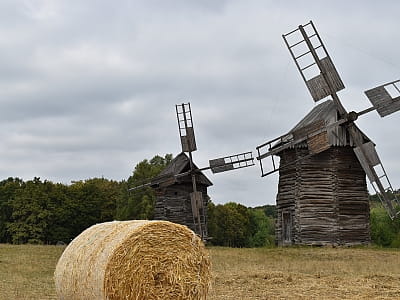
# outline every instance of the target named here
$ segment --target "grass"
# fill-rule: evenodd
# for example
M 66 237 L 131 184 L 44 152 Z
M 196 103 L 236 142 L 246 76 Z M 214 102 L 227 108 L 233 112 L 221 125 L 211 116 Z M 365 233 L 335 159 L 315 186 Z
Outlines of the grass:
M 317 248 L 304 247 L 300 248 L 240 249 L 210 248 L 213 264 L 214 282 L 210 299 L 366 299 L 400 299 L 400 251 L 368 248 Z
M 53 278 L 53 274 L 56 263 L 64 248 L 56 246 L 22 245 L 14 245 L 0 244 L 0 299 L 13 299 L 17 300 L 22 299 L 56 299 Z
M 312 248 L 308 247 L 288 248 L 234 249 L 229 248 L 209 247 L 213 265 L 213 286 L 209 296 L 210 300 L 246 299 L 400 299 L 400 251 L 395 249 L 359 248 Z M 13 245 L 0 244 L 0 299 L 56 299 L 52 277 L 56 263 L 64 248 L 53 246 Z

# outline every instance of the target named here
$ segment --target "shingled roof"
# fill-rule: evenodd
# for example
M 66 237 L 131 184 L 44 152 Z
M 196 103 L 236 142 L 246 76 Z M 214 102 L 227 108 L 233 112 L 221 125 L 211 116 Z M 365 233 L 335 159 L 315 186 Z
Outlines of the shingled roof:
M 298 123 L 288 132 L 292 133 L 308 126 L 317 121 L 323 121 L 327 125 L 332 124 L 339 120 L 339 113 L 336 106 L 332 100 L 328 100 L 321 103 L 316 106 Z M 344 126 L 339 126 L 328 129 L 328 139 L 330 146 L 355 146 L 353 140 Z M 356 126 L 357 131 L 362 137 L 364 142 L 372 141 Z M 296 147 L 301 146 L 306 146 L 306 142 L 296 145 Z
M 165 178 L 181 174 L 190 170 L 190 161 L 188 156 L 183 152 L 179 153 L 165 169 L 155 178 L 151 181 L 156 182 Z M 209 186 L 213 185 L 211 181 L 200 171 L 196 173 L 196 182 L 204 185 Z M 188 175 L 176 178 L 175 182 L 171 182 L 171 184 L 183 182 L 191 182 L 190 173 Z M 195 164 L 194 167 L 195 169 L 199 169 Z

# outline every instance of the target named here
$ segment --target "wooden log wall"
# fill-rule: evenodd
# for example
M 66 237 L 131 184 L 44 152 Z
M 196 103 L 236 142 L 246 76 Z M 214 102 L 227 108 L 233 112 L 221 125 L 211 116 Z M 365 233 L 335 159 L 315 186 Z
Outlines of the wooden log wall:
M 339 236 L 339 243 L 348 245 L 357 244 L 368 244 L 371 242 L 370 237 L 370 209 L 368 200 L 369 196 L 366 183 L 366 176 L 360 164 L 356 158 L 354 153 L 350 147 L 346 147 L 347 151 L 341 151 L 341 153 L 335 156 L 337 169 L 337 176 L 336 181 L 338 202 L 339 206 L 338 212 Z M 341 148 L 336 148 L 336 153 Z
M 280 171 L 277 201 L 277 209 L 278 213 L 276 231 L 277 244 L 282 245 L 300 244 L 313 245 L 343 245 L 366 244 L 370 242 L 368 194 L 365 175 L 351 147 L 333 147 L 309 158 L 300 161 Z M 289 149 L 281 153 L 281 165 L 308 154 L 308 149 Z
M 295 208 L 296 190 L 297 192 L 296 184 L 297 180 L 296 171 L 296 164 L 291 164 L 286 169 L 280 170 L 279 175 L 279 180 L 277 200 L 277 210 L 276 233 L 276 241 L 278 245 L 292 244 L 298 235 L 294 235 L 290 240 L 285 240 L 283 230 L 283 213 L 288 213 L 293 216 L 296 213 Z M 290 162 L 296 160 L 296 154 L 294 150 L 289 150 L 282 153 L 281 160 L 281 165 L 285 164 L 286 162 Z M 298 225 L 297 222 L 298 218 L 291 219 L 296 223 L 293 223 L 289 230 L 293 233 L 296 229 Z
M 154 220 L 165 220 L 186 226 L 195 232 L 200 235 L 198 226 L 195 226 L 191 205 L 190 194 L 193 189 L 191 183 L 184 183 L 180 184 L 175 184 L 157 191 L 157 198 L 154 209 Z M 200 184 L 197 189 L 203 193 L 203 209 L 200 209 L 200 217 L 203 236 L 206 240 L 208 236 L 207 227 L 207 202 L 208 204 L 207 188 Z

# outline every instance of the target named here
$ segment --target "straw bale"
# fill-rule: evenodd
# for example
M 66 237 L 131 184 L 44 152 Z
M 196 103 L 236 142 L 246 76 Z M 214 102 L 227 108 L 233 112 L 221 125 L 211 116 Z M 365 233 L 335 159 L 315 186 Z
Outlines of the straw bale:
M 209 256 L 200 238 L 185 226 L 180 225 L 165 221 L 117 221 L 98 224 L 87 229 L 72 241 L 65 250 L 59 260 L 54 274 L 57 295 L 59 299 L 138 299 L 142 300 L 149 299 L 165 300 L 170 299 L 206 299 L 211 279 L 210 261 Z

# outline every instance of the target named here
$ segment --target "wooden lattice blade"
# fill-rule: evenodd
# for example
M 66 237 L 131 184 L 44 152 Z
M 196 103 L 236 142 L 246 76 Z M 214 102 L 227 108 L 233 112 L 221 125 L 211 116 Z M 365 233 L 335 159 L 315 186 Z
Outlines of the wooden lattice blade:
M 246 153 L 242 153 L 224 157 L 215 159 L 209 160 L 209 167 L 213 173 L 218 173 L 241 168 L 253 166 L 254 164 L 254 159 L 252 155 L 252 152 L 244 152 Z
M 314 101 L 316 102 L 345 88 L 343 83 L 330 57 L 328 52 L 319 35 L 312 21 L 304 25 L 299 25 L 298 29 L 296 29 L 286 34 L 282 35 L 288 49 L 306 85 Z
M 186 135 L 181 136 L 181 140 L 182 150 L 184 152 L 192 152 L 197 150 L 197 147 L 195 139 L 194 131 L 193 127 L 187 127 L 186 130 Z
M 400 204 L 398 199 L 395 196 L 394 199 L 390 199 L 388 193 L 395 194 L 385 171 L 377 153 L 375 149 L 375 145 L 371 142 L 368 142 L 354 148 L 354 151 L 360 163 L 376 193 L 382 202 L 389 215 L 392 219 L 396 217 L 400 212 L 395 208 Z M 376 171 L 379 170 L 380 174 Z
M 393 113 L 400 110 L 400 79 L 392 82 L 373 88 L 364 92 L 381 117 L 384 117 Z
M 184 103 L 177 105 L 175 105 L 176 109 L 176 113 L 178 124 L 179 133 L 183 152 L 192 152 L 197 150 L 194 132 L 192 115 L 190 103 Z

